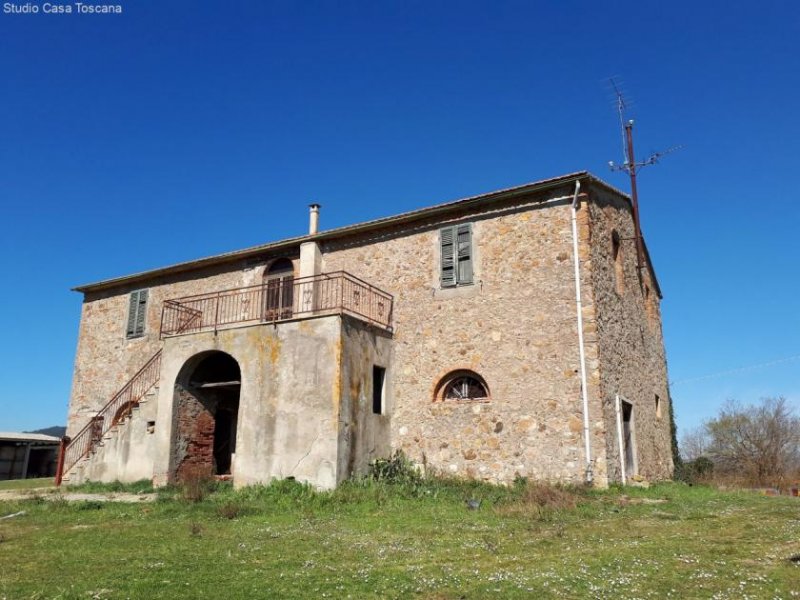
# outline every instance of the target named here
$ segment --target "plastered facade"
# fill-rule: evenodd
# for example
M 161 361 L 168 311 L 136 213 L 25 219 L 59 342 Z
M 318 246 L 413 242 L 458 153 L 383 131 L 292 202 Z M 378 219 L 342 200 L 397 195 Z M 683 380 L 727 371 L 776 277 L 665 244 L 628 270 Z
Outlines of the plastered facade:
M 429 471 L 506 483 L 520 477 L 580 483 L 588 477 L 584 441 L 571 222 L 574 180 L 537 190 L 360 231 L 304 242 L 303 256 L 310 257 L 301 265 L 301 244 L 255 257 L 85 293 L 67 433 L 75 433 L 155 351 L 164 349 L 157 398 L 148 409 L 157 426 L 140 446 L 156 483 L 165 483 L 176 477 L 177 403 L 175 381 L 192 357 L 215 349 L 232 355 L 242 369 L 237 447 L 233 470 L 236 486 L 291 476 L 325 488 L 367 470 L 370 462 L 399 448 Z M 612 230 L 625 239 L 632 237 L 630 203 L 623 195 L 584 179 L 577 214 L 589 407 L 590 471 L 595 483 L 603 485 L 620 479 L 614 396 L 619 393 L 633 403 L 639 473 L 654 480 L 671 476 L 667 380 L 656 284 L 645 270 L 650 294 L 645 302 L 638 281 L 632 242 L 623 242 L 626 294 L 617 294 L 610 238 Z M 287 256 L 293 260 L 296 273 L 346 271 L 395 296 L 391 333 L 346 316 L 301 320 L 158 339 L 161 305 L 167 299 L 259 283 L 271 260 Z M 439 229 L 459 222 L 472 224 L 473 284 L 443 290 L 439 282 Z M 474 371 L 486 381 L 491 397 L 481 401 L 444 401 L 434 396 L 439 381 L 456 370 Z M 147 324 L 144 337 L 126 341 L 124 331 L 129 292 L 149 288 Z M 386 368 L 382 415 L 372 411 L 372 367 Z M 124 468 L 110 467 L 92 472 L 100 479 L 127 478 Z M 655 395 L 661 400 L 661 419 L 654 414 Z

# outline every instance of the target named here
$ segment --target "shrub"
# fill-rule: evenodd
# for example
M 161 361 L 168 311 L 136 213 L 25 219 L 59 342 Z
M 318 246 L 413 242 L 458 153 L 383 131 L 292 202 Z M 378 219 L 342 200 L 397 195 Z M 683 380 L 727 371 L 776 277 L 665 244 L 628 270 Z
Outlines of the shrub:
M 242 515 L 244 511 L 244 507 L 239 503 L 231 501 L 228 501 L 217 507 L 217 514 L 225 519 L 232 520 Z
M 534 481 L 527 484 L 523 491 L 521 499 L 523 503 L 534 505 L 544 509 L 555 510 L 562 510 L 575 508 L 578 502 L 579 497 L 571 490 L 561 486 Z
M 693 460 L 685 461 L 675 468 L 675 479 L 689 484 L 706 483 L 712 479 L 714 467 L 713 462 L 705 456 L 701 456 Z
M 514 496 L 500 503 L 496 510 L 503 515 L 521 515 L 536 519 L 545 519 L 558 512 L 573 509 L 580 503 L 581 495 L 577 489 L 538 481 L 530 481 L 520 478 L 514 484 Z
M 417 482 L 422 477 L 412 461 L 406 457 L 402 450 L 398 450 L 387 459 L 377 459 L 370 465 L 372 478 L 376 480 L 391 483 L 404 483 Z
M 201 502 L 213 489 L 215 483 L 208 467 L 196 465 L 186 468 L 183 472 L 181 481 L 183 498 L 191 502 Z

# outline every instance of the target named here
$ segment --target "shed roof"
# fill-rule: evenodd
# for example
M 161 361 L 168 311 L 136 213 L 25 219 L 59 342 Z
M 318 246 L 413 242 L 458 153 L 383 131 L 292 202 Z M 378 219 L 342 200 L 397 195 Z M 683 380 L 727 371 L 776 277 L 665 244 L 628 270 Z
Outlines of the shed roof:
M 29 442 L 43 442 L 56 444 L 60 442 L 60 438 L 48 435 L 36 433 L 14 432 L 0 432 L 0 441 Z

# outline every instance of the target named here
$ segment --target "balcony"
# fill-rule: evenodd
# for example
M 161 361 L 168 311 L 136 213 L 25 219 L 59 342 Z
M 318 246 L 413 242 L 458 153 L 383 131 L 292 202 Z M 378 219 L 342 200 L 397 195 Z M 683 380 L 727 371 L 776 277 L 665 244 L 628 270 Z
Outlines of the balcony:
M 343 271 L 329 273 L 295 279 L 290 277 L 268 280 L 260 285 L 226 290 L 186 297 L 166 300 L 163 306 L 161 323 L 161 337 L 225 329 L 246 324 L 271 323 L 312 317 L 347 314 L 379 327 L 391 331 L 393 296 Z

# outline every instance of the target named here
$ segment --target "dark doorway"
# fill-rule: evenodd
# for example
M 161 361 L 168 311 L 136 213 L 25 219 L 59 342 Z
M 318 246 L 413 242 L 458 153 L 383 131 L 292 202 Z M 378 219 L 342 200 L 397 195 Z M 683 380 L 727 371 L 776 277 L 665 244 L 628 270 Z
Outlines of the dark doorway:
M 176 476 L 180 481 L 188 476 L 214 475 L 231 476 L 236 449 L 236 442 L 241 374 L 239 366 L 235 359 L 222 352 L 208 352 L 189 360 L 175 384 L 175 393 L 177 417 L 177 429 L 174 447 L 175 453 Z
M 230 474 L 232 464 L 232 457 L 235 453 L 236 447 L 236 435 L 238 404 L 237 402 L 237 406 L 224 406 L 218 405 L 216 413 L 214 437 L 214 448 L 213 452 L 215 465 L 216 474 Z
M 635 442 L 633 430 L 633 405 L 626 401 L 622 401 L 621 405 L 622 411 L 625 470 L 628 478 L 636 474 L 635 446 Z

